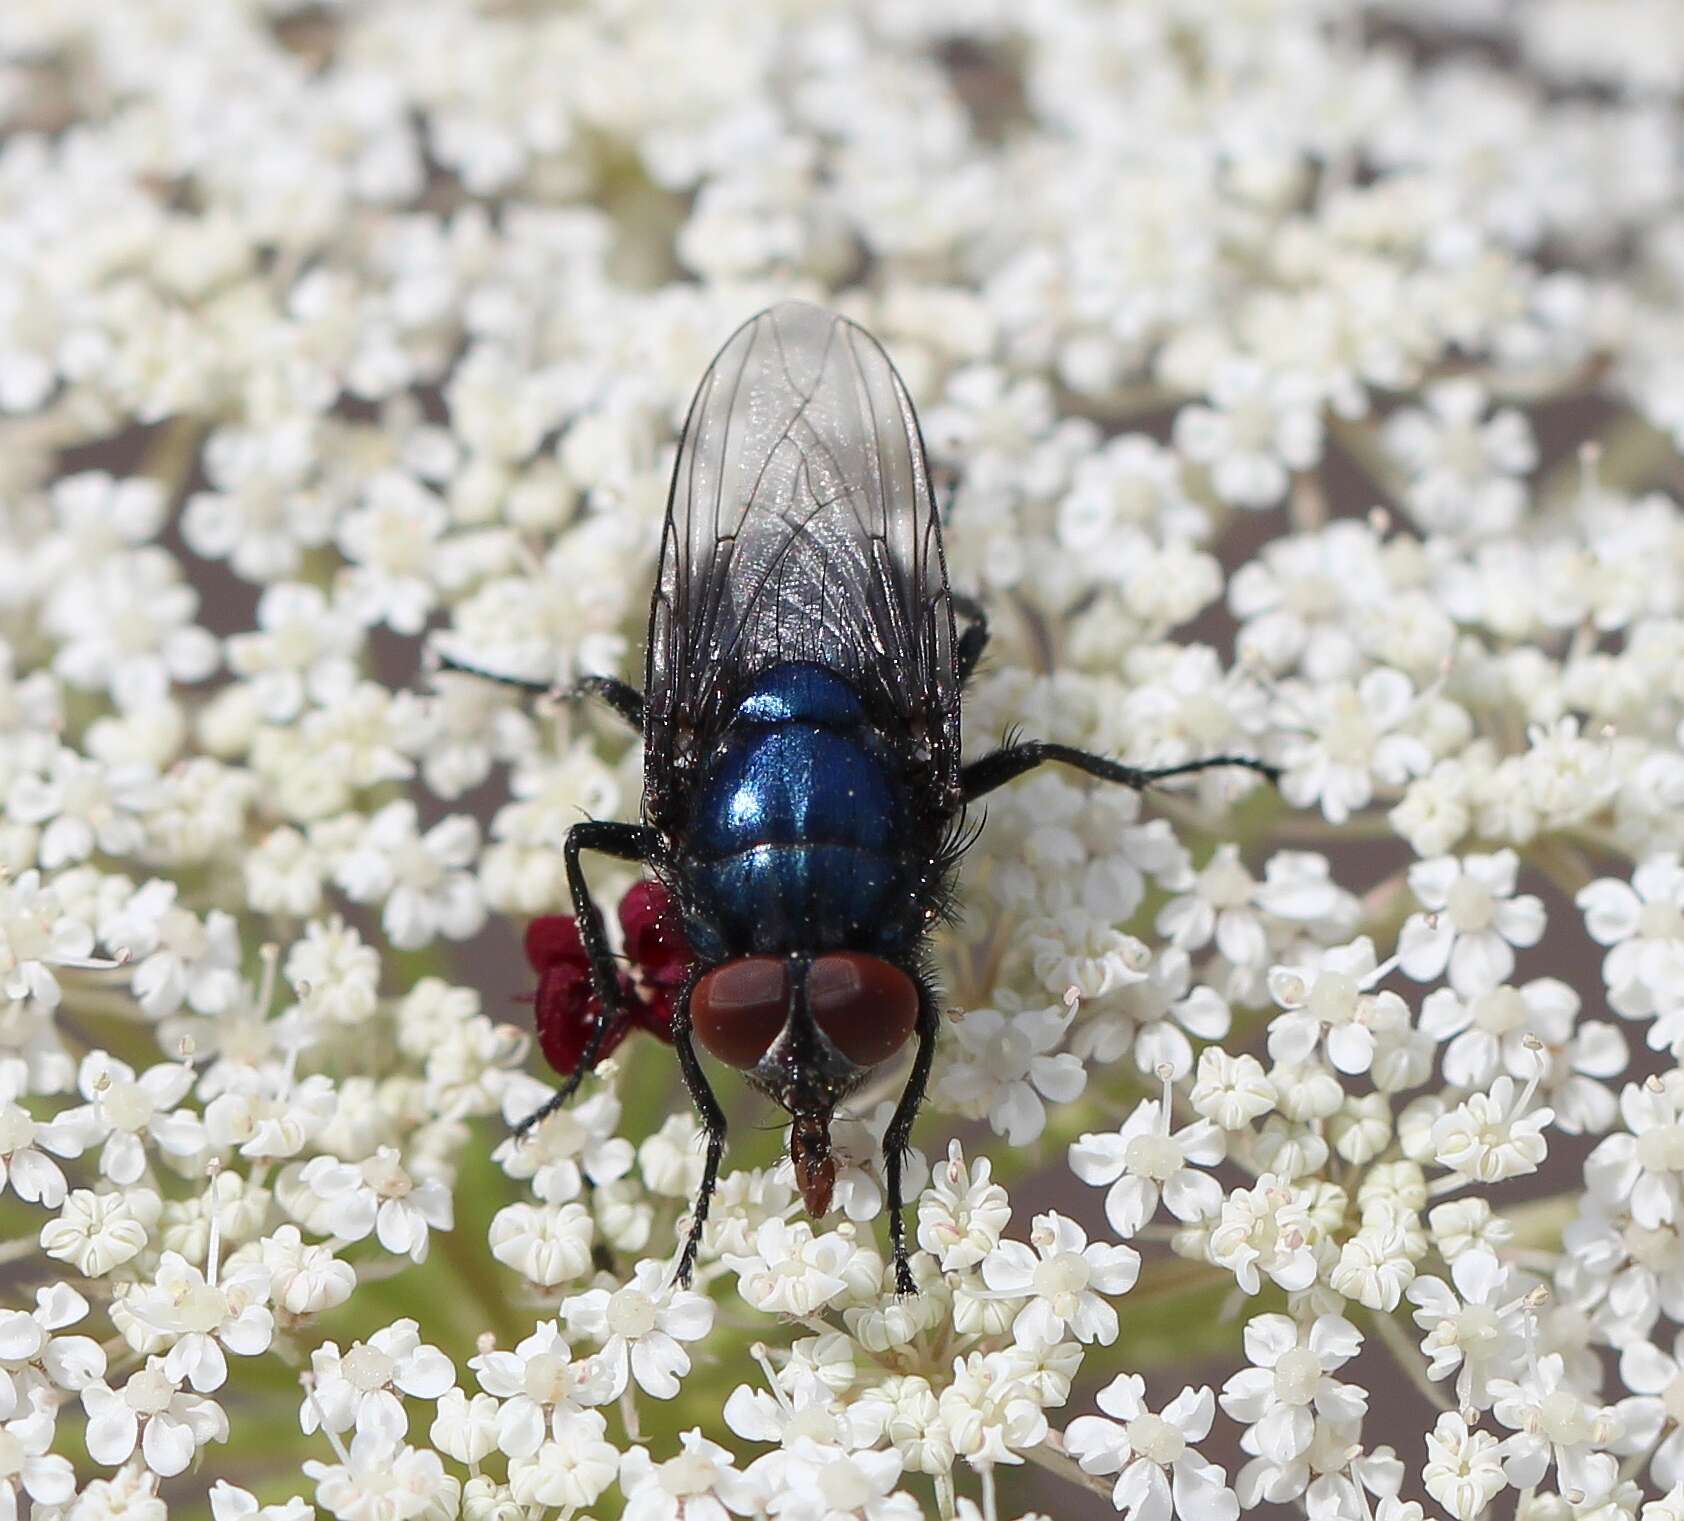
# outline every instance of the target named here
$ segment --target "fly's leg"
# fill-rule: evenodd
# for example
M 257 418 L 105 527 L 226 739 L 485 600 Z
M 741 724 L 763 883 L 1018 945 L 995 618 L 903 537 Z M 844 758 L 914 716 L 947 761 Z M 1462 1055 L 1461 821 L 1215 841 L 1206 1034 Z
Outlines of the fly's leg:
M 957 643 L 957 662 L 959 683 L 962 688 L 968 683 L 989 641 L 990 631 L 986 612 L 980 601 L 966 594 L 952 593 L 951 599 L 955 612 L 965 621 Z
M 920 983 L 916 1054 L 902 1096 L 885 1131 L 883 1143 L 891 1237 L 897 1294 L 906 1295 L 917 1293 L 908 1258 L 902 1192 L 902 1175 L 912 1127 L 923 1101 L 935 1053 L 940 1018 L 932 990 Z
M 570 688 L 561 688 L 550 684 L 487 669 L 441 654 L 438 661 L 441 669 L 472 676 L 536 696 L 552 696 L 572 701 L 594 696 L 602 701 L 634 728 L 642 730 L 644 721 L 644 702 L 642 694 L 629 684 L 614 677 L 595 675 L 583 677 Z
M 689 1284 L 716 1184 L 726 1138 L 726 1120 L 695 1052 L 692 1036 L 689 993 L 687 989 L 675 1013 L 672 1032 L 683 1080 L 702 1124 L 706 1139 L 706 1153 L 702 1178 L 692 1212 L 688 1233 L 675 1272 L 674 1281 L 683 1287 Z
M 514 1129 L 517 1139 L 568 1102 L 596 1065 L 606 1033 L 623 1012 L 620 1002 L 617 968 L 599 912 L 589 892 L 580 861 L 580 852 L 588 849 L 623 860 L 651 863 L 659 851 L 659 836 L 652 828 L 624 822 L 586 821 L 571 826 L 564 845 L 564 863 L 581 942 L 589 963 L 593 989 L 604 1012 L 591 1031 L 577 1067 L 540 1108 L 523 1119 Z
M 1220 767 L 1234 767 L 1252 770 L 1273 782 L 1279 781 L 1280 769 L 1255 757 L 1220 755 L 1154 769 L 1135 768 L 1071 746 L 1043 741 L 1032 741 L 1008 745 L 962 767 L 961 778 L 964 801 L 968 804 L 1046 762 L 1060 762 L 1100 779 L 1141 790 L 1158 781 Z
M 565 694 L 571 701 L 593 696 L 609 707 L 631 727 L 640 732 L 644 729 L 644 696 L 636 688 L 617 678 L 601 675 L 591 675 L 580 678 Z

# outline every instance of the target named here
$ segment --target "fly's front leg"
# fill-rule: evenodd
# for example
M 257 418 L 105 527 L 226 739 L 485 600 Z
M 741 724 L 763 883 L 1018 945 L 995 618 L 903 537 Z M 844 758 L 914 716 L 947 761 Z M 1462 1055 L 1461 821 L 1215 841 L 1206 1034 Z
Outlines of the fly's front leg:
M 593 990 L 604 1011 L 590 1032 L 577 1067 L 543 1105 L 514 1128 L 517 1139 L 568 1102 L 596 1065 L 606 1033 L 622 1013 L 617 969 L 600 914 L 592 898 L 580 862 L 580 853 L 587 849 L 624 860 L 650 864 L 659 852 L 659 836 L 653 829 L 625 822 L 585 821 L 571 827 L 564 845 L 564 863 L 581 942 L 589 963 Z
M 963 767 L 960 775 L 964 802 L 968 804 L 1046 762 L 1061 762 L 1096 778 L 1141 790 L 1159 781 L 1221 767 L 1234 767 L 1252 770 L 1276 783 L 1281 769 L 1254 757 L 1221 755 L 1154 769 L 1134 768 L 1071 746 L 1043 741 L 1030 741 L 1003 747 Z
M 676 1011 L 673 1026 L 673 1038 L 684 1082 L 702 1124 L 706 1139 L 706 1153 L 702 1177 L 693 1209 L 688 1233 L 673 1279 L 683 1287 L 689 1284 L 716 1184 L 726 1138 L 726 1120 L 695 1052 L 692 1036 L 689 989 L 685 989 Z
M 916 1031 L 918 1045 L 905 1088 L 885 1132 L 883 1143 L 891 1237 L 897 1293 L 905 1295 L 917 1293 L 909 1262 L 903 1204 L 903 1169 L 913 1124 L 923 1101 L 935 1053 L 940 1020 L 933 992 L 920 981 L 918 1021 Z
M 471 676 L 521 691 L 536 697 L 545 696 L 572 701 L 594 696 L 601 700 L 635 729 L 642 730 L 644 722 L 644 696 L 627 683 L 611 676 L 593 675 L 582 677 L 570 688 L 490 670 L 441 653 L 438 658 L 440 669 Z

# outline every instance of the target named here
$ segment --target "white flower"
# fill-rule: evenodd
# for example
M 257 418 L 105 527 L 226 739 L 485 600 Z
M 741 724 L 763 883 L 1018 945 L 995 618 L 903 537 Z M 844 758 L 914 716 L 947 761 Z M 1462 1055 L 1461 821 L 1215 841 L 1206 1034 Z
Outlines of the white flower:
M 49 1122 L 39 1122 L 18 1104 L 0 1102 L 0 1193 L 9 1187 L 19 1199 L 55 1210 L 64 1202 L 67 1186 L 63 1170 L 45 1154 L 78 1157 L 86 1147 L 82 1126 L 59 1117 Z
M 1117 1311 L 1101 1296 L 1126 1294 L 1138 1278 L 1141 1257 L 1126 1245 L 1089 1244 L 1085 1232 L 1074 1222 L 1054 1212 L 1035 1217 L 1029 1245 L 1005 1239 L 981 1263 L 982 1278 L 991 1292 L 1000 1297 L 1029 1300 L 1013 1319 L 1013 1336 L 1020 1344 L 1031 1347 L 1064 1341 L 1067 1333 L 1082 1343 L 1115 1341 L 1118 1331 Z
M 156 878 L 145 883 L 115 912 L 101 917 L 98 936 L 118 956 L 135 964 L 131 986 L 146 1014 L 158 1019 L 178 1011 L 184 1003 L 199 1014 L 219 1015 L 228 1011 L 241 995 L 239 927 L 232 915 L 215 909 L 202 918 L 177 904 L 177 884 Z
M 1255 360 L 1234 358 L 1215 366 L 1207 388 L 1211 406 L 1193 405 L 1182 408 L 1175 421 L 1175 444 L 1188 459 L 1209 467 L 1214 488 L 1223 501 L 1242 508 L 1259 509 L 1273 506 L 1286 493 L 1290 470 L 1308 469 L 1320 459 L 1323 439 L 1315 389 L 1306 376 L 1271 372 Z
M 1626 1426 L 1626 1439 L 1631 1450 L 1650 1453 L 1650 1472 L 1657 1484 L 1672 1488 L 1684 1480 L 1684 1364 L 1679 1360 L 1684 1346 L 1677 1337 L 1670 1355 L 1646 1340 L 1635 1340 L 1622 1348 L 1619 1362 L 1620 1380 L 1634 1397 L 1620 1401 L 1617 1413 Z
M 1157 1415 L 1145 1404 L 1145 1382 L 1139 1375 L 1118 1375 L 1097 1395 L 1098 1406 L 1116 1421 L 1085 1415 L 1072 1422 L 1065 1432 L 1065 1444 L 1087 1474 L 1119 1473 L 1112 1503 L 1132 1521 L 1168 1521 L 1172 1515 L 1187 1521 L 1235 1521 L 1240 1507 L 1222 1468 L 1203 1459 L 1192 1446 L 1209 1435 L 1216 1406 L 1210 1388 L 1186 1388 Z
M 1684 868 L 1675 852 L 1650 857 L 1637 866 L 1630 885 L 1612 877 L 1596 880 L 1580 890 L 1574 902 L 1584 912 L 1587 932 L 1594 941 L 1610 948 L 1603 962 L 1603 977 L 1613 1009 L 1629 1018 L 1641 1018 L 1684 1001 Z
M 882 1429 L 873 1411 L 858 1400 L 848 1404 L 817 1372 L 797 1368 L 793 1362 L 777 1373 L 763 1359 L 769 1390 L 739 1384 L 724 1403 L 723 1416 L 730 1431 L 746 1440 L 787 1445 L 801 1437 L 849 1451 L 873 1446 Z
M 359 1164 L 346 1164 L 326 1155 L 314 1158 L 304 1166 L 300 1181 L 326 1205 L 320 1220 L 330 1232 L 349 1241 L 362 1240 L 373 1232 L 383 1249 L 421 1263 L 428 1255 L 430 1230 L 450 1230 L 453 1225 L 453 1202 L 449 1188 L 440 1179 L 416 1179 L 404 1165 L 396 1148 L 382 1146 Z
M 331 603 L 319 586 L 289 582 L 268 586 L 258 604 L 256 617 L 260 631 L 234 635 L 227 640 L 229 668 L 249 681 L 258 711 L 269 722 L 285 723 L 297 717 L 308 701 L 325 705 L 348 693 L 356 678 L 355 660 L 363 645 L 363 632 L 355 617 Z
M 437 1402 L 437 1413 L 429 1429 L 429 1439 L 433 1446 L 456 1461 L 476 1467 L 498 1449 L 498 1426 L 499 1402 L 490 1394 L 482 1393 L 470 1397 L 460 1388 L 452 1388 L 444 1393 Z
M 847 1288 L 846 1274 L 857 1248 L 838 1231 L 815 1235 L 809 1224 L 775 1218 L 764 1221 L 753 1233 L 752 1250 L 741 1253 L 721 1252 L 721 1260 L 737 1275 L 739 1292 L 750 1305 L 762 1312 L 807 1316 L 838 1298 Z
M 1142 1101 L 1117 1133 L 1084 1134 L 1069 1150 L 1070 1169 L 1081 1181 L 1096 1186 L 1111 1185 L 1105 1200 L 1106 1217 L 1119 1237 L 1131 1238 L 1153 1217 L 1160 1199 L 1175 1219 L 1186 1222 L 1220 1214 L 1223 1194 L 1214 1177 L 1196 1168 L 1213 1166 L 1222 1160 L 1226 1149 L 1223 1129 L 1203 1119 L 1172 1134 L 1169 1129 L 1170 1097 L 1167 1078 L 1163 1101 Z
M 531 1179 L 533 1191 L 542 1201 L 565 1202 L 581 1196 L 587 1180 L 600 1186 L 625 1176 L 635 1156 L 630 1142 L 617 1133 L 622 1124 L 622 1104 L 616 1092 L 604 1090 L 552 1112 L 538 1127 L 517 1140 L 512 1136 L 499 1144 L 492 1156 L 512 1179 Z M 552 1090 L 517 1073 L 503 1087 L 500 1107 L 511 1127 L 541 1106 Z M 687 1199 L 695 1192 L 692 1185 L 679 1195 Z
M 149 546 L 104 560 L 62 581 L 47 599 L 42 622 L 60 643 L 53 667 L 69 684 L 86 689 L 104 689 L 117 703 L 134 705 L 163 698 L 172 682 L 196 683 L 214 672 L 220 658 L 216 638 L 193 622 L 199 606 L 199 593 L 184 580 L 178 563 L 160 548 Z
M 355 1434 L 345 1461 L 333 1465 L 312 1458 L 303 1464 L 303 1472 L 315 1481 L 317 1502 L 333 1515 L 367 1521 L 404 1521 L 423 1515 L 431 1506 L 448 1497 L 454 1503 L 449 1489 L 456 1481 L 447 1478 L 437 1452 L 419 1449 L 367 1432 Z
M 163 1371 L 173 1383 L 187 1382 L 199 1393 L 213 1392 L 225 1382 L 228 1372 L 222 1348 L 243 1356 L 255 1356 L 268 1349 L 273 1332 L 273 1315 L 267 1306 L 270 1273 L 263 1266 L 250 1262 L 234 1265 L 211 1277 L 171 1250 L 162 1254 L 154 1280 L 128 1296 L 125 1302 L 128 1313 L 148 1331 L 171 1340 Z
M 1389 1313 L 1398 1306 L 1405 1289 L 1415 1276 L 1415 1258 L 1420 1252 L 1419 1244 L 1412 1247 L 1411 1236 L 1420 1236 L 1413 1214 L 1404 1214 L 1382 1203 L 1366 1211 L 1363 1226 L 1341 1246 L 1338 1259 L 1327 1275 L 1329 1287 L 1366 1307 Z
M 420 1342 L 418 1322 L 404 1317 L 340 1354 L 337 1343 L 329 1340 L 311 1354 L 313 1385 L 300 1408 L 300 1424 L 306 1435 L 322 1427 L 337 1434 L 355 1426 L 358 1432 L 389 1442 L 401 1441 L 408 1424 L 400 1396 L 434 1400 L 455 1383 L 452 1362 L 437 1348 Z
M 327 922 L 313 921 L 305 926 L 304 936 L 289 949 L 282 971 L 298 995 L 304 1015 L 348 1025 L 360 1024 L 371 1016 L 377 1007 L 380 960 L 377 949 L 364 944 L 359 933 L 336 917 Z
M 610 1398 L 618 1397 L 632 1376 L 645 1392 L 665 1400 L 678 1394 L 681 1377 L 690 1371 L 690 1358 L 679 1343 L 697 1341 L 706 1336 L 713 1324 L 714 1306 L 710 1298 L 670 1284 L 667 1264 L 645 1259 L 637 1264 L 629 1281 L 616 1290 L 595 1289 L 566 1300 L 564 1314 L 569 1330 L 602 1342 L 601 1360 L 607 1372 Z
M 1637 1224 L 1652 1230 L 1679 1219 L 1684 1167 L 1684 1069 L 1626 1085 L 1620 1096 L 1620 1113 L 1628 1133 L 1613 1133 L 1599 1143 L 1585 1163 L 1586 1184 L 1605 1205 L 1628 1207 Z
M 1376 784 L 1394 788 L 1427 770 L 1432 756 L 1421 739 L 1404 730 L 1415 710 L 1415 694 L 1409 678 L 1394 669 L 1369 670 L 1355 685 L 1345 681 L 1309 687 L 1301 683 L 1283 683 L 1278 705 L 1280 722 L 1290 733 L 1280 752 L 1282 795 L 1297 808 L 1319 805 L 1326 820 L 1339 825 L 1372 801 Z
M 1388 449 L 1410 476 L 1408 501 L 1413 516 L 1426 529 L 1468 538 L 1488 538 L 1512 529 L 1523 508 L 1526 494 L 1520 480 L 1537 462 L 1537 450 L 1523 414 L 1507 407 L 1485 421 L 1486 395 L 1477 381 L 1459 378 L 1437 382 L 1424 391 L 1427 409 L 1401 408 L 1388 419 L 1382 434 Z
M 1311 681 L 1326 682 L 1354 676 L 1362 664 L 1356 617 L 1396 594 L 1388 583 L 1375 534 L 1365 522 L 1337 521 L 1316 533 L 1275 539 L 1262 547 L 1262 553 L 1236 569 L 1227 587 L 1229 607 L 1242 626 L 1235 643 L 1242 662 L 1284 675 L 1297 666 Z
M 149 1357 L 144 1366 L 131 1374 L 121 1391 L 114 1392 L 102 1381 L 88 1385 L 80 1394 L 88 1419 L 86 1438 L 89 1455 L 102 1464 L 113 1467 L 125 1462 L 138 1445 L 147 1467 L 165 1479 L 185 1471 L 199 1448 L 211 1441 L 227 1441 L 228 1417 L 213 1400 L 183 1392 L 165 1372 L 163 1358 Z
M 1260 1273 L 1265 1273 L 1279 1286 L 1293 1293 L 1308 1287 L 1316 1277 L 1316 1265 L 1310 1242 L 1314 1227 L 1308 1211 L 1282 1179 L 1265 1172 L 1253 1189 L 1234 1189 L 1224 1201 L 1220 1218 L 1209 1237 L 1209 1260 L 1234 1272 L 1239 1285 L 1247 1294 L 1256 1294 L 1261 1288 Z
M 1098 999 L 1096 1013 L 1079 1029 L 1074 1045 L 1078 1055 L 1092 1061 L 1109 1062 L 1132 1048 L 1135 1065 L 1142 1073 L 1151 1074 L 1166 1066 L 1176 1079 L 1193 1071 L 1194 1051 L 1189 1035 L 1204 1041 L 1218 1040 L 1228 1033 L 1232 1019 L 1227 1004 L 1213 988 L 1192 984 L 1192 967 L 1187 953 L 1173 946 L 1152 959 L 1143 976 Z
M 0 880 L 0 994 L 11 1000 L 33 998 L 50 1008 L 57 1006 L 62 992 L 51 968 L 86 960 L 93 946 L 93 932 L 87 923 L 64 913 L 52 888 L 42 886 L 40 872 L 31 869 L 11 881 Z
M 484 1390 L 501 1401 L 496 1420 L 497 1446 L 510 1457 L 529 1457 L 537 1451 L 548 1433 L 559 1440 L 562 1418 L 580 1409 L 607 1402 L 619 1393 L 613 1386 L 614 1369 L 609 1359 L 593 1357 L 576 1361 L 556 1322 L 545 1319 L 511 1352 L 487 1350 L 468 1360 Z
M 452 815 L 420 834 L 415 803 L 403 798 L 386 806 L 373 816 L 358 843 L 340 860 L 333 879 L 356 902 L 383 901 L 382 924 L 394 944 L 407 949 L 425 946 L 439 934 L 455 940 L 475 935 L 485 921 L 485 907 L 477 880 L 466 870 L 479 851 L 479 825 L 469 815 Z
M 204 1132 L 199 1116 L 189 1109 L 176 1107 L 192 1088 L 195 1073 L 186 1064 L 157 1064 L 138 1076 L 133 1068 L 100 1050 L 85 1057 L 78 1071 L 78 1089 L 89 1104 L 66 1114 L 63 1123 L 75 1125 L 88 1144 L 103 1137 L 99 1171 L 113 1182 L 125 1186 L 139 1182 L 146 1169 L 145 1142 L 149 1141 L 169 1156 L 192 1156 L 204 1146 Z
M 990 1008 L 973 1009 L 953 1026 L 959 1049 L 935 1079 L 931 1097 L 940 1106 L 969 1117 L 988 1120 L 992 1128 L 1013 1146 L 1027 1145 L 1043 1131 L 1047 1116 L 1042 1097 L 1061 1104 L 1074 1101 L 1085 1087 L 1086 1075 L 1079 1058 L 1067 1052 L 1054 1054 L 1074 1016 L 1074 1008 L 1055 1006 L 1009 1013 Z
M 1411 915 L 1399 935 L 1399 964 L 1404 973 L 1419 982 L 1435 982 L 1448 968 L 1450 985 L 1465 998 L 1471 998 L 1507 980 L 1515 967 L 1512 947 L 1530 947 L 1540 940 L 1546 923 L 1543 903 L 1535 895 L 1514 895 L 1519 858 L 1511 849 L 1490 855 L 1446 856 L 1416 863 L 1409 869 L 1409 887 L 1428 913 Z
M 271 1275 L 271 1293 L 275 1306 L 294 1316 L 309 1315 L 345 1303 L 356 1285 L 355 1267 L 335 1257 L 329 1246 L 305 1243 L 296 1225 L 286 1224 L 260 1242 L 262 1262 Z
M 1427 1461 L 1421 1474 L 1428 1494 L 1459 1521 L 1474 1521 L 1506 1486 L 1500 1441 L 1488 1432 L 1471 1429 L 1459 1414 L 1443 1411 L 1426 1439 Z
M 157 1195 L 136 1187 L 119 1192 L 96 1194 L 88 1190 L 74 1190 L 65 1201 L 58 1217 L 42 1228 L 40 1244 L 46 1255 L 71 1264 L 79 1274 L 98 1278 L 135 1257 L 147 1244 L 150 1223 L 156 1220 L 159 1204 Z
M 645 1447 L 634 1446 L 620 1458 L 619 1485 L 626 1498 L 625 1521 L 726 1521 L 727 1515 L 749 1516 L 764 1509 L 767 1497 L 759 1484 L 735 1468 L 733 1457 L 726 1449 L 703 1437 L 698 1427 L 680 1434 L 681 1450 L 676 1456 L 656 1464 Z
M 1454 1290 L 1437 1277 L 1417 1277 L 1407 1290 L 1416 1324 L 1427 1333 L 1421 1347 L 1429 1358 L 1428 1377 L 1438 1381 L 1457 1371 L 1456 1395 L 1460 1408 L 1484 1410 L 1490 1407 L 1489 1380 L 1494 1376 L 1512 1377 L 1522 1350 L 1521 1302 L 1508 1288 L 1508 1273 L 1490 1252 L 1478 1247 L 1459 1254 L 1451 1265 Z
M 439 538 L 448 521 L 448 512 L 436 496 L 407 474 L 385 470 L 368 483 L 366 504 L 341 517 L 337 533 L 338 545 L 354 567 L 343 574 L 341 589 L 345 605 L 365 624 L 385 623 L 400 634 L 418 635 L 436 599 L 435 569 Z
M 1021 1451 L 1038 1446 L 1046 1438 L 1048 1424 L 1019 1364 L 1009 1352 L 975 1352 L 955 1360 L 952 1380 L 939 1396 L 939 1413 L 955 1452 L 977 1468 L 996 1463 L 1022 1463 Z
M 1381 1038 L 1409 1029 L 1410 1015 L 1400 996 L 1388 990 L 1370 991 L 1389 968 L 1377 965 L 1373 943 L 1365 935 L 1347 945 L 1326 949 L 1310 967 L 1280 966 L 1271 969 L 1268 980 L 1270 994 L 1285 1011 L 1270 1021 L 1268 1051 L 1277 1062 L 1300 1063 L 1313 1056 L 1324 1037 L 1328 1059 L 1339 1072 L 1355 1074 L 1368 1071 L 1374 1062 Z
M 1213 1046 L 1201 1053 L 1190 1101 L 1194 1111 L 1226 1132 L 1243 1130 L 1276 1107 L 1277 1091 L 1256 1057 L 1246 1054 L 1235 1056 Z
M 287 1068 L 274 1063 L 257 1068 L 229 1063 L 224 1088 L 204 1107 L 204 1138 L 215 1148 L 237 1148 L 241 1156 L 254 1159 L 293 1157 L 319 1134 L 332 1117 L 336 1102 L 334 1087 L 325 1074 L 314 1074 L 295 1082 Z M 298 1045 L 297 1040 L 285 1040 L 285 1044 Z
M 947 1162 L 934 1170 L 929 1185 L 918 1200 L 918 1245 L 937 1257 L 943 1272 L 962 1272 L 977 1266 L 996 1247 L 1012 1213 L 1005 1188 L 992 1181 L 990 1160 L 980 1156 L 968 1170 L 959 1141 L 950 1141 Z
M 219 1478 L 212 1486 L 208 1496 L 213 1521 L 309 1521 L 313 1513 L 305 1499 L 296 1495 L 284 1502 L 260 1506 L 254 1494 Z
M 1574 1490 L 1588 1499 L 1603 1495 L 1612 1485 L 1618 1471 L 1615 1459 L 1606 1449 L 1622 1436 L 1622 1424 L 1613 1410 L 1596 1407 L 1566 1381 L 1562 1356 L 1554 1353 L 1541 1357 L 1517 1379 L 1493 1379 L 1490 1384 L 1495 1418 L 1513 1433 L 1504 1442 L 1503 1471 L 1510 1484 L 1523 1488 L 1540 1483 L 1553 1460 L 1563 1494 Z
M 1337 1315 L 1322 1315 L 1306 1327 L 1280 1314 L 1264 1314 L 1247 1320 L 1244 1332 L 1245 1355 L 1253 1365 L 1232 1375 L 1222 1389 L 1221 1407 L 1229 1417 L 1247 1424 L 1246 1451 L 1285 1466 L 1309 1451 L 1314 1435 L 1316 1418 L 1337 1422 L 1359 1421 L 1367 1409 L 1367 1392 L 1330 1376 L 1358 1353 L 1362 1339 L 1353 1325 Z
M 69 1458 L 48 1452 L 54 1437 L 55 1411 L 44 1396 L 39 1396 L 28 1414 L 7 1419 L 0 1427 L 0 1505 L 15 1516 L 20 1512 L 19 1497 L 25 1494 L 37 1506 L 61 1505 L 71 1500 L 76 1492 L 75 1476 Z
M 250 581 L 267 581 L 297 572 L 302 550 L 321 546 L 330 537 L 333 515 L 339 504 L 334 495 L 312 481 L 321 444 L 313 417 L 288 417 L 268 427 L 217 427 L 207 441 L 203 454 L 205 474 L 213 490 L 196 492 L 188 498 L 180 520 L 183 537 L 196 554 L 213 559 L 228 559 L 236 574 Z
M 89 1336 L 52 1334 L 84 1319 L 89 1314 L 89 1302 L 67 1284 L 57 1283 L 37 1288 L 35 1311 L 0 1310 L 0 1419 L 9 1419 L 26 1407 L 33 1395 L 55 1388 L 75 1392 L 105 1376 L 107 1365 L 105 1349 Z
M 606 1423 L 597 1411 L 584 1411 L 564 1417 L 559 1434 L 546 1441 L 532 1457 L 511 1459 L 509 1467 L 510 1486 L 517 1503 L 531 1507 L 560 1507 L 570 1514 L 593 1503 L 615 1479 L 620 1458 L 614 1446 L 604 1439 Z
M 1537 1075 L 1519 1092 L 1514 1079 L 1506 1075 L 1497 1078 L 1487 1093 L 1476 1093 L 1436 1120 L 1431 1131 L 1434 1160 L 1468 1180 L 1489 1183 L 1536 1171 L 1548 1151 L 1542 1132 L 1554 1118 L 1548 1107 L 1529 1108 L 1538 1084 Z
M 767 1513 L 779 1521 L 888 1521 L 919 1521 L 923 1510 L 910 1495 L 896 1492 L 903 1462 L 895 1451 L 844 1452 L 803 1437 L 793 1441 L 785 1453 L 769 1454 L 751 1466 L 748 1476 L 753 1480 L 762 1471 L 776 1474 L 777 1480 Z
M 489 1242 L 493 1257 L 540 1287 L 550 1287 L 583 1275 L 590 1267 L 594 1225 L 590 1212 L 577 1202 L 562 1204 L 510 1204 L 497 1212 L 489 1229 Z

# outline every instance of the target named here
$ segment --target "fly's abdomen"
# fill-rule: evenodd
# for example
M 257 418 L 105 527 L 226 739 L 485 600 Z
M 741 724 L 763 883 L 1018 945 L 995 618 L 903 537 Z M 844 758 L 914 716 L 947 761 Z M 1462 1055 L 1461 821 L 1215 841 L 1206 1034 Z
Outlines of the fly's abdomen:
M 685 847 L 688 873 L 703 922 L 691 926 L 703 956 L 893 944 L 908 899 L 904 803 L 852 689 L 834 674 L 812 665 L 791 665 L 768 672 L 745 697 L 694 795 Z

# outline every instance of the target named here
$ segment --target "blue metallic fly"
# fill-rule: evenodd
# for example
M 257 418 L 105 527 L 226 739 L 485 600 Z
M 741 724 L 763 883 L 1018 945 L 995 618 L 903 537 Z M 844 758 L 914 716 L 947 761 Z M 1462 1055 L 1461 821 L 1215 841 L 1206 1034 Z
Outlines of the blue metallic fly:
M 988 640 L 983 609 L 950 589 L 919 424 L 904 386 L 880 344 L 850 320 L 794 301 L 764 311 L 738 329 L 709 367 L 690 408 L 677 455 L 649 627 L 645 691 L 602 676 L 581 684 L 643 733 L 643 823 L 587 821 L 572 826 L 564 847 L 565 869 L 596 996 L 609 1017 L 596 1019 L 576 1069 L 520 1133 L 568 1101 L 596 1062 L 621 1006 L 616 964 L 579 862 L 587 850 L 646 865 L 669 890 L 694 959 L 676 1001 L 672 1032 L 683 1075 L 706 1135 L 706 1164 L 676 1276 L 689 1280 L 726 1143 L 726 1121 L 695 1048 L 698 1044 L 789 1111 L 794 1174 L 810 1214 L 827 1213 L 836 1172 L 828 1129 L 835 1109 L 915 1037 L 911 1070 L 883 1141 L 897 1290 L 913 1292 L 902 1209 L 902 1164 L 931 1069 L 940 1021 L 927 936 L 951 908 L 968 805 L 1049 760 L 1132 788 L 1221 765 L 1275 773 L 1258 759 L 1224 755 L 1146 771 L 1057 743 L 1011 742 L 967 764 L 961 760 L 960 695 Z

